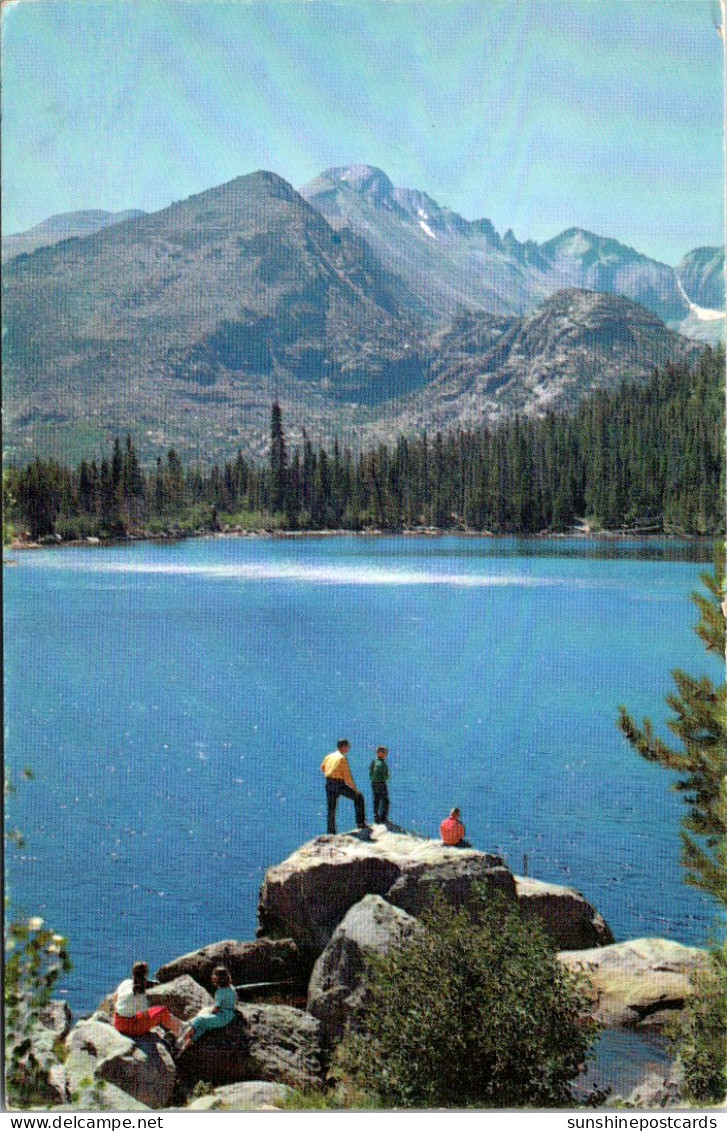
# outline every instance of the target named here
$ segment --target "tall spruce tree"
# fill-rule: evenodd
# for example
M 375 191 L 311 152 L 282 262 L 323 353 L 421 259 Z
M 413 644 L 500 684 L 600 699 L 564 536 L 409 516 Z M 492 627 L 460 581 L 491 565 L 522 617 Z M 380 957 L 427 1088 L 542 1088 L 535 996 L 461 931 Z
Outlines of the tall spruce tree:
M 683 862 L 688 883 L 708 893 L 727 907 L 727 683 L 716 687 L 707 676 L 695 678 L 677 669 L 672 674 L 678 693 L 667 695 L 666 700 L 675 715 L 667 724 L 682 746 L 677 750 L 658 738 L 649 719 L 645 719 L 642 727 L 638 727 L 624 707 L 620 708 L 619 727 L 641 756 L 679 774 L 674 788 L 685 796 L 688 813 L 682 820 Z M 716 550 L 714 573 L 701 575 L 708 594 L 695 593 L 691 596 L 702 614 L 695 630 L 710 653 L 725 659 L 725 547 L 721 542 Z
M 287 484 L 287 455 L 282 420 L 282 411 L 277 400 L 272 404 L 271 417 L 270 483 L 270 508 L 273 513 L 283 512 L 286 506 Z

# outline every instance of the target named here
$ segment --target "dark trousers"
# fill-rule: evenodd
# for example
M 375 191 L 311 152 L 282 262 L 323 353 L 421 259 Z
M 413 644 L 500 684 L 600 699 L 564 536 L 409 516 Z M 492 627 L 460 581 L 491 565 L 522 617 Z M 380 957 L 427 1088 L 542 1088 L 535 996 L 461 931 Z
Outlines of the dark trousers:
M 327 812 L 327 828 L 328 834 L 336 834 L 336 809 L 339 796 L 347 797 L 353 801 L 355 807 L 356 823 L 360 829 L 366 825 L 365 814 L 365 805 L 363 795 L 359 792 L 353 790 L 340 779 L 326 779 Z
M 374 817 L 375 823 L 385 823 L 387 819 L 389 811 L 390 803 L 387 783 L 383 782 L 374 782 L 372 785 L 373 797 Z

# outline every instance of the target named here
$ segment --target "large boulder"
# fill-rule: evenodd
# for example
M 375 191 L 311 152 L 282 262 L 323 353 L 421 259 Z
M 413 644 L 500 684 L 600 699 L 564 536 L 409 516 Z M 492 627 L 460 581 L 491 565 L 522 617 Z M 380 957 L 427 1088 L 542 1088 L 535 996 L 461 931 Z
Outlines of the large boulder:
M 434 887 L 441 886 L 461 900 L 475 879 L 515 897 L 514 881 L 500 858 L 472 849 L 451 848 L 433 840 L 389 829 L 380 825 L 370 830 L 335 836 L 321 836 L 304 845 L 284 861 L 268 870 L 261 890 L 259 904 L 259 935 L 288 936 L 294 938 L 309 969 L 324 949 L 349 908 L 369 894 L 379 895 L 407 910 L 420 909 L 429 903 Z
M 423 862 L 407 868 L 386 893 L 386 901 L 414 916 L 418 916 L 432 905 L 437 894 L 441 894 L 449 905 L 459 909 L 470 896 L 474 884 L 483 885 L 489 894 L 500 893 L 507 901 L 513 901 L 516 894 L 515 879 L 506 867 L 498 862 L 499 858 L 487 854 L 475 853 L 442 846 L 442 858 L 432 862 Z
M 70 1031 L 65 1041 L 66 1057 L 64 1066 L 71 1094 L 90 1085 L 94 1081 L 96 1067 L 99 1061 L 110 1055 L 122 1054 L 128 1051 L 133 1042 L 119 1033 L 109 1024 L 99 1019 L 98 1015 L 80 1022 Z
M 328 1043 L 341 1037 L 349 1018 L 365 1002 L 364 978 L 367 958 L 372 954 L 385 954 L 392 947 L 415 934 L 421 927 L 415 918 L 399 908 L 393 906 L 377 895 L 368 895 L 350 909 L 334 932 L 330 941 L 314 966 L 308 989 L 307 1010 L 320 1020 L 323 1039 Z
M 677 1061 L 672 1067 L 667 1077 L 662 1073 L 653 1073 L 630 1093 L 625 1101 L 628 1106 L 651 1110 L 684 1106 L 683 1087 L 683 1071 Z
M 74 1026 L 66 1040 L 67 1057 L 64 1066 L 71 1093 L 88 1088 L 90 1080 L 103 1080 L 117 1087 L 141 1103 L 156 1109 L 168 1106 L 174 1088 L 176 1073 L 172 1056 L 162 1041 L 152 1034 L 133 1040 L 117 1032 L 111 1025 L 96 1019 L 91 1019 Z
M 325 1065 L 319 1021 L 306 1012 L 289 1006 L 277 1005 L 249 1005 L 240 1007 L 246 1022 L 250 1041 L 247 1079 L 273 1081 L 288 1084 L 291 1088 L 304 1089 L 322 1086 L 324 1077 Z
M 584 898 L 581 894 L 573 889 L 524 877 L 514 876 L 519 908 L 524 917 L 539 921 L 551 937 L 559 950 L 580 950 L 596 947 L 603 947 L 614 942 L 614 938 L 609 926 L 603 918 Z
M 175 1064 L 169 1049 L 158 1037 L 151 1033 L 130 1041 L 132 1048 L 104 1058 L 96 1066 L 95 1077 L 116 1086 L 140 1102 L 153 1109 L 166 1108 L 170 1103 L 176 1080 Z
M 63 1110 L 88 1111 L 152 1112 L 151 1108 L 137 1100 L 126 1092 L 104 1080 L 94 1080 L 90 1087 L 80 1089 L 74 1094 L 73 1103 Z
M 265 939 L 252 942 L 242 942 L 235 940 L 226 940 L 215 943 L 176 959 L 162 966 L 157 972 L 157 979 L 165 984 L 183 975 L 188 975 L 208 991 L 212 990 L 211 974 L 216 965 L 225 965 L 230 973 L 234 985 L 293 979 L 300 977 L 300 960 L 295 942 L 291 939 Z
M 200 1080 L 214 1086 L 224 1085 L 246 1080 L 252 1078 L 248 1068 L 249 1037 L 246 1022 L 239 1008 L 234 1021 L 222 1028 L 209 1031 L 177 1056 L 176 1066 L 179 1078 L 188 1086 L 192 1086 Z
M 65 1039 L 71 1029 L 73 1018 L 70 1008 L 66 1002 L 61 1000 L 54 1000 L 47 1003 L 40 1011 L 38 1017 L 40 1024 L 47 1030 L 51 1031 L 58 1038 Z
M 33 1052 L 40 1063 L 48 1065 L 48 1083 L 56 1101 L 61 1104 L 65 1102 L 70 1092 L 69 1080 L 63 1065 L 56 1060 L 55 1048 L 56 1042 L 64 1039 L 70 1031 L 72 1023 L 72 1014 L 67 1004 L 62 1001 L 50 1001 L 38 1013 L 37 1023 L 32 1027 L 30 1035 Z
M 618 1027 L 660 1029 L 667 1020 L 684 1007 L 692 991 L 690 979 L 692 975 L 709 968 L 709 953 L 698 948 L 687 947 L 671 940 L 655 938 L 643 938 L 599 948 L 561 952 L 557 957 L 568 969 L 579 970 L 586 974 L 596 994 L 594 1017 L 606 1026 Z
M 173 1015 L 182 1020 L 186 1021 L 192 1018 L 203 1009 L 214 1005 L 213 998 L 198 982 L 188 975 L 182 975 L 164 984 L 154 987 L 147 991 L 147 999 L 150 1006 L 166 1006 Z
M 298 1088 L 321 1086 L 324 1065 L 319 1021 L 303 1011 L 287 1006 L 261 1005 L 238 1005 L 237 1018 L 229 1025 L 206 1033 L 177 1058 L 177 1070 L 181 1079 L 189 1086 L 201 1080 L 217 1086 L 252 1080 L 276 1081 Z
M 280 1105 L 293 1092 L 290 1088 L 280 1083 L 265 1081 L 247 1081 L 217 1088 L 210 1094 L 193 1101 L 188 1105 L 189 1110 L 216 1111 L 246 1111 L 279 1109 Z

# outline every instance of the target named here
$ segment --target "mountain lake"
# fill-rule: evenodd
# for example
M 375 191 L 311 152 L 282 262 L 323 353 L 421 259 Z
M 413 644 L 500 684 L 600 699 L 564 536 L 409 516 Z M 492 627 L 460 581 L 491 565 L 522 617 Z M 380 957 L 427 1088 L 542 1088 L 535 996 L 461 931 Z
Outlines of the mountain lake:
M 689 596 L 711 559 L 710 545 L 663 540 L 355 537 L 228 538 L 15 552 L 5 574 L 6 762 L 18 786 L 8 805 L 8 824 L 24 831 L 26 846 L 5 856 L 12 914 L 38 915 L 70 939 L 73 969 L 62 990 L 76 1014 L 91 1011 L 140 958 L 155 966 L 215 940 L 255 938 L 257 892 L 268 867 L 326 829 L 321 759 L 341 736 L 351 739 L 351 766 L 372 813 L 367 767 L 379 742 L 390 746 L 392 821 L 435 838 L 441 818 L 458 804 L 474 846 L 503 854 L 512 870 L 550 881 L 575 887 L 604 915 L 618 940 L 653 935 L 706 946 L 715 924 L 709 900 L 683 882 L 678 825 L 684 808 L 664 771 L 639 759 L 615 726 L 621 702 L 639 719 L 648 714 L 664 736 L 672 668 L 722 677 L 692 630 L 698 616 Z M 353 806 L 339 802 L 339 831 L 353 826 Z M 35 777 L 26 783 L 19 772 L 27 765 Z

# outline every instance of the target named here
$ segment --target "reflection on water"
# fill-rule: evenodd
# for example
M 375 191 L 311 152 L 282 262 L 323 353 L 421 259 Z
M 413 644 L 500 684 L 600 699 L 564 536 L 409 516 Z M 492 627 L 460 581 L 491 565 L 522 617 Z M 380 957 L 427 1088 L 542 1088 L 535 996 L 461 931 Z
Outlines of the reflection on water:
M 638 1033 L 624 1029 L 607 1029 L 602 1031 L 593 1049 L 594 1056 L 588 1065 L 588 1070 L 577 1080 L 575 1093 L 584 1096 L 594 1089 L 601 1090 L 610 1089 L 606 1104 L 618 1097 L 625 1099 L 652 1074 L 664 1079 L 668 1076 L 672 1061 L 668 1054 L 666 1040 L 655 1035 Z

